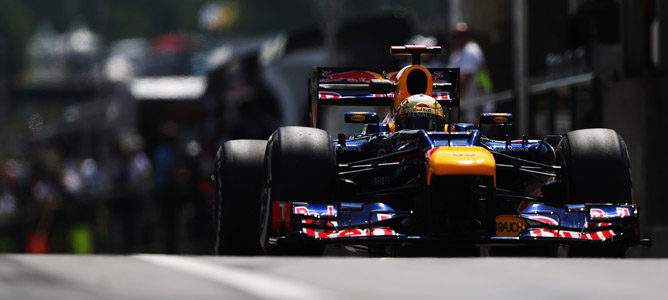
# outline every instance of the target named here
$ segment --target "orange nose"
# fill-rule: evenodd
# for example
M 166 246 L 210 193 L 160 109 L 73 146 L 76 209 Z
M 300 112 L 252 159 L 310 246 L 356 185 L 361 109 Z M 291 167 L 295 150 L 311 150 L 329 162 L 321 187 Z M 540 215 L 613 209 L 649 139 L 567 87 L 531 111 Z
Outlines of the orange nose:
M 428 160 L 427 179 L 427 184 L 430 184 L 431 175 L 479 175 L 494 176 L 494 185 L 496 185 L 495 162 L 493 155 L 485 149 L 480 147 L 475 147 L 459 146 L 457 147 L 441 147 L 435 148 L 426 153 L 426 159 Z

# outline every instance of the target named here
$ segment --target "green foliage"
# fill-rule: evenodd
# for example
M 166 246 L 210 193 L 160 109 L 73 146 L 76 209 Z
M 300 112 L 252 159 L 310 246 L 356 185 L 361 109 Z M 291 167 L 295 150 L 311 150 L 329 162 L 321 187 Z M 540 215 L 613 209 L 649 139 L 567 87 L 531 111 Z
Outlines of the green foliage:
M 0 76 L 7 76 L 18 72 L 23 56 L 25 45 L 34 27 L 34 21 L 32 12 L 25 2 L 18 0 L 0 0 L 0 29 L 0 68 L 4 68 L 0 72 L 5 73 Z

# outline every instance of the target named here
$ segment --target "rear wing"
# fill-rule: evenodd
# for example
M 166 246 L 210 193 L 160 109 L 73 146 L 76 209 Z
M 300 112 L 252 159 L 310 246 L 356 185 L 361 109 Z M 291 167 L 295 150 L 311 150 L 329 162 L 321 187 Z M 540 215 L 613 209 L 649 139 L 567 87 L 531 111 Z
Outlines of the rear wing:
M 319 106 L 384 106 L 391 107 L 394 103 L 394 93 L 380 94 L 372 94 L 369 90 L 369 82 L 374 79 L 387 79 L 397 83 L 397 72 L 386 73 L 367 69 L 343 68 L 314 67 L 312 75 L 309 81 L 309 101 L 308 105 L 309 121 L 311 127 L 317 127 L 318 111 Z M 449 107 L 459 107 L 459 68 L 428 68 L 433 80 L 433 87 L 432 96 L 443 105 Z

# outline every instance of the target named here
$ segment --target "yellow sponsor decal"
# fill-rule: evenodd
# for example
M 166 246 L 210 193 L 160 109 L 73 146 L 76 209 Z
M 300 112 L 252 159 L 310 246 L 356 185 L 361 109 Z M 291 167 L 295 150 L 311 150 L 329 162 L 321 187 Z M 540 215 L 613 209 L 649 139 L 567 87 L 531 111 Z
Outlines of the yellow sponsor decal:
M 357 122 L 361 122 L 365 121 L 366 117 L 363 115 L 352 115 L 350 118 L 351 121 Z
M 510 237 L 517 236 L 528 227 L 525 220 L 514 216 L 508 215 L 500 215 L 496 217 L 496 236 L 503 236 Z

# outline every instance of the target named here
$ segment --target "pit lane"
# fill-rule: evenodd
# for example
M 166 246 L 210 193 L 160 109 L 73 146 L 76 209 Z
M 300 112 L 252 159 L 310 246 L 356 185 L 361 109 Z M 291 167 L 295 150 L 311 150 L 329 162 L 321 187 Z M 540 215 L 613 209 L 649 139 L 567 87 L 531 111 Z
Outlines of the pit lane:
M 123 256 L 17 255 L 0 255 L 0 299 L 275 299 L 346 299 L 350 298 L 395 299 L 406 298 L 431 299 L 569 299 L 664 299 L 668 291 L 668 259 L 587 259 L 565 258 L 501 258 L 493 257 L 471 258 L 377 258 L 355 257 L 241 257 L 143 255 Z

